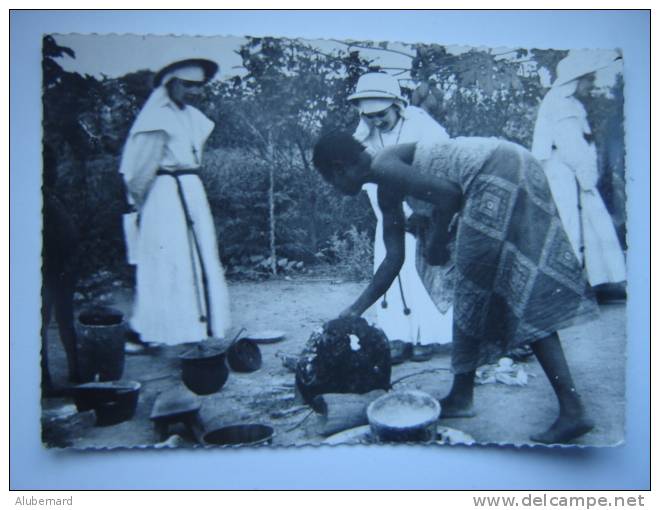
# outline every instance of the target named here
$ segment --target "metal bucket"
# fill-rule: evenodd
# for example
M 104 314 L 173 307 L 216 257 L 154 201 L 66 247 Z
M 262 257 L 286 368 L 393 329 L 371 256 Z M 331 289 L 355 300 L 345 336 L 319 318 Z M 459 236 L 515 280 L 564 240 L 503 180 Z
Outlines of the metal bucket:
M 421 391 L 409 390 L 411 391 L 391 392 L 373 401 L 367 408 L 367 415 L 373 435 L 381 442 L 429 442 L 435 440 L 436 436 L 437 423 L 440 413 L 440 406 L 436 399 Z
M 121 311 L 108 307 L 96 307 L 84 310 L 79 314 L 77 322 L 77 330 L 81 354 L 81 373 L 83 380 L 93 380 L 97 374 L 100 381 L 108 381 L 119 380 L 123 375 L 125 360 L 125 337 L 126 329 L 123 315 Z

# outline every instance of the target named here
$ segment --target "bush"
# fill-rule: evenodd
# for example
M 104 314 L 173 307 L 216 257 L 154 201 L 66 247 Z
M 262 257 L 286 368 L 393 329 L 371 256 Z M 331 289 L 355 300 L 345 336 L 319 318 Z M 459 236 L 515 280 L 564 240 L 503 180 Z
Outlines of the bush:
M 346 277 L 357 280 L 363 280 L 371 278 L 373 270 L 373 243 L 372 236 L 368 235 L 366 231 L 359 231 L 353 226 L 340 237 L 335 233 L 329 240 L 328 250 L 324 250 L 325 254 L 337 265 L 337 269 L 343 273 Z

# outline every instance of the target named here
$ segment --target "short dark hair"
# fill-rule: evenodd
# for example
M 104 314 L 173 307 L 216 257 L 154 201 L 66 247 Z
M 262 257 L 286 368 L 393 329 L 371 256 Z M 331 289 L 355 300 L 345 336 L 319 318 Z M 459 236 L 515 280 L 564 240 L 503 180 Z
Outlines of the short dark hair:
M 352 135 L 345 131 L 332 131 L 324 135 L 316 142 L 313 152 L 313 162 L 315 167 L 326 181 L 330 180 L 337 168 L 357 162 L 361 153 L 366 149 L 361 143 L 354 139 Z

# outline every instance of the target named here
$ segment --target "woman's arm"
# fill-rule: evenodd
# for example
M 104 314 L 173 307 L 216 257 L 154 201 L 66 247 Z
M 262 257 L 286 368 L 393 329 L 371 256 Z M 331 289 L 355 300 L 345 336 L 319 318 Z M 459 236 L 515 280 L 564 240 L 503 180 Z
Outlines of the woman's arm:
M 368 286 L 354 303 L 341 314 L 341 316 L 360 316 L 381 296 L 387 291 L 402 267 L 405 256 L 405 217 L 402 205 L 402 196 L 387 190 L 382 186 L 378 187 L 378 202 L 383 215 L 383 239 L 386 250 L 386 255 Z
M 596 188 L 598 181 L 597 157 L 595 145 L 587 143 L 584 137 L 582 126 L 581 119 L 577 117 L 568 117 L 556 123 L 553 132 L 553 141 L 560 158 L 575 174 L 580 186 L 584 190 L 591 190 Z
M 135 149 L 132 154 L 133 158 L 130 162 L 131 167 L 125 172 L 125 180 L 130 202 L 134 204 L 139 211 L 146 199 L 150 187 L 161 162 L 163 152 L 167 137 L 166 133 L 162 131 L 153 131 L 151 132 L 139 133 L 135 135 Z

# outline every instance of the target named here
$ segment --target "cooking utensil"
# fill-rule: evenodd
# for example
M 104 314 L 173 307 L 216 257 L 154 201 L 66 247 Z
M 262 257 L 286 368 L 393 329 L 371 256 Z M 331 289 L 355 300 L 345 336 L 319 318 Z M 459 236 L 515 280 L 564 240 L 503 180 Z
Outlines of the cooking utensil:
M 367 408 L 367 416 L 374 436 L 383 442 L 426 442 L 435 440 L 437 422 L 440 414 L 440 405 L 437 400 L 423 391 L 409 391 L 391 392 L 373 401 Z
M 267 443 L 271 441 L 274 434 L 274 430 L 271 426 L 260 424 L 239 424 L 216 428 L 205 433 L 203 439 L 204 443 L 210 445 L 235 446 L 252 446 Z
M 154 424 L 156 429 L 160 436 L 161 441 L 165 440 L 168 436 L 168 429 L 170 425 L 177 423 L 183 423 L 193 435 L 199 443 L 203 443 L 203 434 L 204 428 L 199 417 L 199 411 L 201 407 L 201 398 L 183 387 L 178 387 L 162 392 L 156 399 L 150 417 Z
M 243 338 L 253 341 L 257 343 L 264 344 L 275 343 L 283 340 L 286 335 L 284 331 L 274 330 L 264 330 L 250 333 Z

